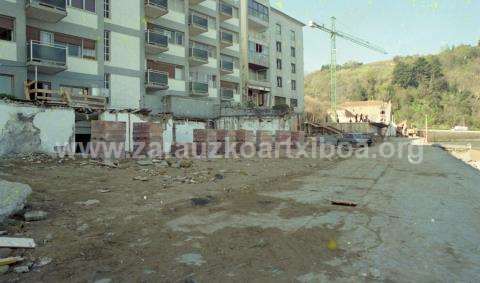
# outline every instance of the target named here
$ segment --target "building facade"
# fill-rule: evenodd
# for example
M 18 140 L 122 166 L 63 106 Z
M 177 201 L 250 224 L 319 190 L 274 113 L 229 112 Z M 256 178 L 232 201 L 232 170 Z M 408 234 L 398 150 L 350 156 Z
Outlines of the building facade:
M 252 107 L 267 108 L 288 105 L 297 113 L 302 113 L 304 108 L 303 93 L 303 24 L 270 6 L 266 0 L 16 0 L 0 0 L 0 93 L 26 99 L 30 98 L 27 90 L 33 86 L 25 83 L 35 81 L 35 88 L 97 97 L 108 97 L 107 109 L 126 110 L 149 109 L 154 113 L 169 113 L 178 118 L 212 119 L 218 118 L 223 107 Z

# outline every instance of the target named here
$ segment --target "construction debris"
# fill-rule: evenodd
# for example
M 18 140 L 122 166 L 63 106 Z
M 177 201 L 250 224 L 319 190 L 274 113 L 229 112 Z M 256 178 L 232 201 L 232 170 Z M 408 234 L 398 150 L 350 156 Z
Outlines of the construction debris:
M 345 201 L 336 201 L 332 200 L 331 203 L 333 205 L 343 206 L 356 207 L 357 205 L 357 203 Z
M 18 262 L 20 262 L 24 260 L 22 257 L 10 257 L 6 258 L 0 259 L 0 266 L 2 266 L 14 264 Z
M 30 238 L 18 238 L 4 237 L 0 237 L 0 247 L 13 248 L 35 248 L 36 246 L 34 240 Z
M 24 214 L 24 217 L 25 221 L 29 222 L 32 221 L 41 221 L 46 219 L 48 215 L 48 213 L 44 211 L 29 211 Z

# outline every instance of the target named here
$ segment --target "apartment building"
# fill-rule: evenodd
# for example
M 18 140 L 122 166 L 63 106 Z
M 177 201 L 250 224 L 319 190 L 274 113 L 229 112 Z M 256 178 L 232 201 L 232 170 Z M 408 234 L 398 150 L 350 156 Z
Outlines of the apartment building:
M 289 105 L 298 113 L 303 113 L 303 24 L 278 10 L 271 8 L 267 0 L 0 0 L 0 92 L 20 98 L 35 99 L 38 90 L 43 90 L 43 99 L 51 102 L 58 93 L 66 93 L 88 97 L 106 97 L 106 109 L 151 109 L 153 113 L 169 113 L 178 118 L 215 119 L 220 115 L 222 107 L 230 106 L 271 108 L 277 105 Z M 27 90 L 35 88 L 34 97 Z

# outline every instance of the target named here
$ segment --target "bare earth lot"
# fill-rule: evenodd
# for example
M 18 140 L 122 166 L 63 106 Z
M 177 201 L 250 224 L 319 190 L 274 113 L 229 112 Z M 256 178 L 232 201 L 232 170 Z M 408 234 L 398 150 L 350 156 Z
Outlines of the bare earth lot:
M 114 282 L 323 282 L 391 281 L 395 282 L 480 281 L 480 176 L 476 171 L 437 148 L 424 147 L 425 161 L 419 165 L 411 165 L 406 158 L 344 159 L 326 160 L 322 159 L 236 160 L 194 161 L 190 168 L 163 168 L 158 164 L 142 166 L 133 161 L 121 163 L 119 168 L 103 167 L 83 160 L 41 163 L 6 160 L 0 161 L 0 179 L 28 183 L 34 191 L 30 203 L 32 209 L 48 211 L 49 215 L 45 221 L 18 224 L 8 227 L 9 233 L 34 238 L 39 246 L 33 250 L 12 252 L 33 260 L 43 257 L 53 258 L 53 262 L 29 273 L 0 275 L 0 281 L 45 282 L 91 282 L 109 277 Z M 358 207 L 331 206 L 331 199 L 358 202 Z M 133 180 L 143 176 L 147 181 Z

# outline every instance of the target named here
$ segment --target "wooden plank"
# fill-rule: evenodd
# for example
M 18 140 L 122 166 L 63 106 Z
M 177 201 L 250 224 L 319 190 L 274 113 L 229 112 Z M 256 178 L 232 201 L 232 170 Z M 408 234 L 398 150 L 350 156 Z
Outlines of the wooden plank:
M 0 259 L 0 266 L 9 265 L 19 262 L 23 261 L 24 259 L 21 257 L 7 257 L 9 258 L 4 258 Z
M 36 246 L 34 240 L 30 238 L 18 238 L 4 237 L 0 237 L 0 247 L 9 248 L 35 248 Z

